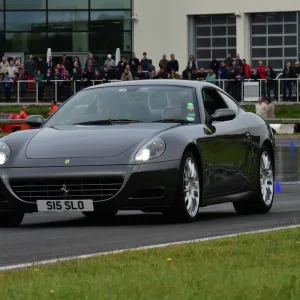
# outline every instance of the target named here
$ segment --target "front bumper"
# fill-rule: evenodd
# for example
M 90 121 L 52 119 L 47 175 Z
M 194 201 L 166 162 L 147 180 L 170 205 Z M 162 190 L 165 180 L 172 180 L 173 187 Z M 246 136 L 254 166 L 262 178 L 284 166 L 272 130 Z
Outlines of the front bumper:
M 37 202 L 25 200 L 18 195 L 11 182 L 17 181 L 30 182 L 38 179 L 46 182 L 53 180 L 69 181 L 81 179 L 104 179 L 109 177 L 122 178 L 123 183 L 121 187 L 114 196 L 104 200 L 94 199 L 94 211 L 101 210 L 106 208 L 115 207 L 119 209 L 135 209 L 158 208 L 170 206 L 173 202 L 177 187 L 179 176 L 179 160 L 160 163 L 152 163 L 136 165 L 89 166 L 63 167 L 16 168 L 6 168 L 0 169 L 0 211 L 20 211 L 26 213 L 37 212 Z M 62 196 L 60 200 L 69 199 Z

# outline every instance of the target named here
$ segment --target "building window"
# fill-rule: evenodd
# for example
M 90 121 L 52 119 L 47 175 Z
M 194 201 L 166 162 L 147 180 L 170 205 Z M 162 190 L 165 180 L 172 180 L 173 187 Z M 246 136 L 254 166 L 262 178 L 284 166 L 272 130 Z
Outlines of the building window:
M 131 0 L 90 0 L 91 2 L 91 9 L 130 9 L 131 7 Z
M 33 55 L 37 55 L 43 53 L 45 53 L 45 49 L 47 49 L 47 38 L 46 33 L 27 33 L 17 32 L 15 33 L 6 33 L 6 47 L 5 52 L 25 52 L 29 53 Z
M 109 31 L 113 33 L 114 33 L 126 30 L 131 30 L 131 16 L 129 11 L 91 11 L 90 16 L 90 30 L 93 31 L 103 31 L 107 32 Z
M 6 12 L 6 25 L 5 27 L 6 31 L 20 31 L 37 32 L 46 31 L 46 12 L 40 12 L 36 11 L 32 12 L 19 11 L 17 12 Z
M 9 10 L 23 10 L 38 9 L 42 10 L 46 9 L 46 0 L 7 0 L 6 3 L 6 9 Z M 3 0 L 0 2 L 1 4 Z M 50 0 L 52 1 L 54 0 Z
M 89 0 L 48 0 L 48 9 L 54 10 L 69 9 L 88 9 L 89 7 Z M 23 0 L 25 1 L 27 0 Z
M 49 11 L 48 14 L 48 30 L 51 31 L 60 31 L 58 32 L 67 31 L 88 31 L 88 23 L 89 15 L 88 11 L 69 11 L 71 12 L 65 11 L 60 12 L 58 11 Z
M 258 61 L 262 60 L 265 65 L 270 65 L 277 71 L 282 71 L 283 68 L 287 61 L 291 61 L 292 65 L 298 58 L 297 51 L 298 46 L 297 43 L 297 32 L 298 16 L 297 12 L 290 12 L 282 13 L 259 13 L 251 15 L 251 64 L 253 68 L 257 68 Z
M 48 35 L 48 42 L 53 52 L 88 52 L 89 50 L 89 33 L 87 32 L 74 32 L 70 33 L 64 32 L 65 33 L 59 32 L 49 32 Z
M 233 15 L 199 15 L 201 16 L 196 16 L 195 20 L 196 26 L 195 30 L 196 38 L 195 45 L 196 49 L 195 54 L 196 58 L 199 62 L 201 67 L 208 69 L 210 66 L 210 61 L 214 55 L 217 59 L 217 60 L 222 61 L 226 58 L 226 54 L 229 53 L 234 57 L 236 54 L 236 17 Z

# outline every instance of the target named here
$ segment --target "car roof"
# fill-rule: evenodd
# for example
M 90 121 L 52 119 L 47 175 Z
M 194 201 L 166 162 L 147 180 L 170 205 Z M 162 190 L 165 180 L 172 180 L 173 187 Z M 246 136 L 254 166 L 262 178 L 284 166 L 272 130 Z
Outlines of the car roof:
M 180 86 L 196 88 L 201 88 L 207 86 L 207 87 L 211 87 L 218 88 L 216 85 L 208 82 L 204 82 L 187 80 L 161 79 L 156 79 L 152 80 L 148 79 L 150 80 L 144 80 L 124 81 L 112 82 L 93 86 L 85 88 L 84 90 L 102 88 L 110 86 L 110 87 L 127 86 L 144 86 L 159 85 Z

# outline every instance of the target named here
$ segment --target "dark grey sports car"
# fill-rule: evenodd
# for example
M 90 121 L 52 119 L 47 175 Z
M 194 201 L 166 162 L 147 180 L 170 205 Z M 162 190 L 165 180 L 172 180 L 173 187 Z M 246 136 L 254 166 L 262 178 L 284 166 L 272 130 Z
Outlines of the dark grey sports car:
M 20 224 L 25 213 L 37 212 L 78 211 L 89 217 L 113 216 L 120 210 L 141 210 L 145 212 L 161 212 L 174 221 L 195 221 L 200 207 L 227 202 L 232 202 L 237 213 L 267 213 L 272 207 L 274 191 L 275 143 L 271 128 L 261 117 L 243 110 L 230 96 L 217 86 L 209 83 L 175 80 L 143 80 L 139 81 L 111 83 L 90 87 L 79 92 L 69 99 L 50 117 L 45 121 L 42 116 L 29 116 L 26 122 L 38 129 L 15 132 L 1 139 L 0 148 L 1 179 L 0 220 L 1 226 L 15 226 Z

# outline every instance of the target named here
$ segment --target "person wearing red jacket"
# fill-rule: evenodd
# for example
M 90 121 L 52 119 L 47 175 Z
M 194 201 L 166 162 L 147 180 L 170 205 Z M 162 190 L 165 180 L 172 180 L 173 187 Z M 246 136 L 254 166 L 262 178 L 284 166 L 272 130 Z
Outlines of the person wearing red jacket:
M 244 80 L 245 79 L 249 79 L 251 74 L 251 66 L 248 64 L 247 64 L 245 59 L 242 60 L 242 65 L 240 69 L 240 73 Z
M 262 61 L 259 61 L 257 69 L 257 72 L 260 80 L 261 88 L 261 95 L 265 100 L 266 96 L 266 76 L 267 74 L 266 67 L 264 66 Z

